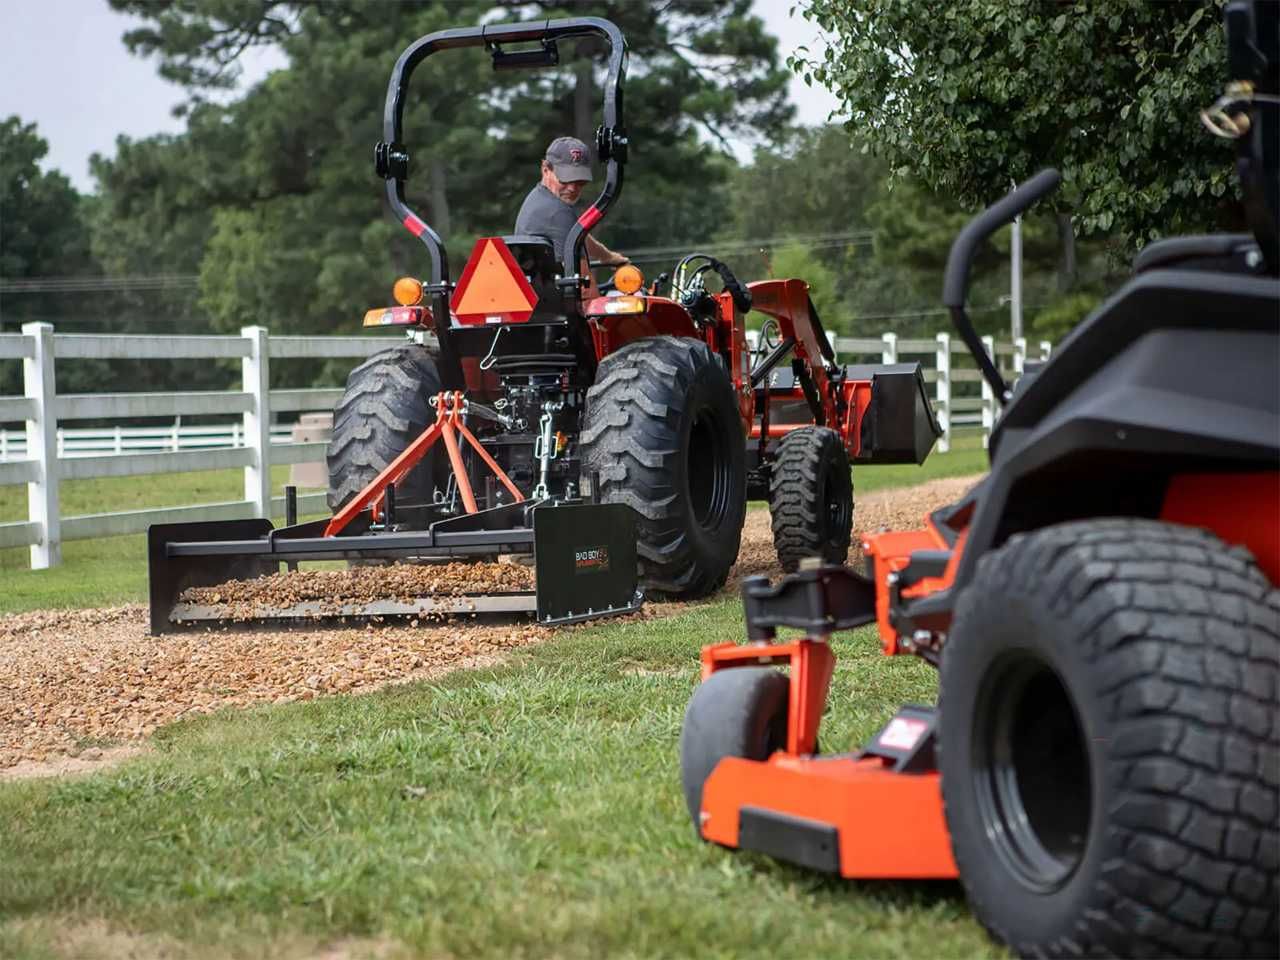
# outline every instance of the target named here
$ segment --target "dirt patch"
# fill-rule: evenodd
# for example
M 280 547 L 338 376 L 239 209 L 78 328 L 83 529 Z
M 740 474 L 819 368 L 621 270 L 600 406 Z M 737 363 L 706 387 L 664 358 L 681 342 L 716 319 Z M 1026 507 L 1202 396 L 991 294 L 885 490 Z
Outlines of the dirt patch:
M 116 765 L 146 752 L 146 747 L 138 745 L 118 745 L 105 748 L 93 747 L 85 748 L 74 754 L 55 755 L 46 760 L 22 760 L 10 767 L 0 767 L 0 780 L 11 779 L 29 779 L 47 777 L 70 776 L 96 772 Z
M 149 637 L 146 607 L 136 605 L 109 609 L 29 612 L 0 620 L 0 777 L 86 770 L 117 754 L 96 744 L 137 744 L 162 724 L 231 706 L 308 700 L 319 696 L 372 690 L 387 684 L 435 677 L 449 670 L 500 662 L 513 650 L 546 640 L 552 632 L 526 623 L 494 625 L 458 619 L 444 624 L 376 625 L 280 631 L 233 627 Z M 916 487 L 859 496 L 855 513 L 855 533 L 918 527 L 927 513 L 961 496 L 977 478 L 944 479 Z M 767 509 L 748 511 L 740 554 L 726 590 L 734 591 L 743 575 L 778 575 Z M 640 617 L 673 616 L 685 604 L 647 604 Z M 855 542 L 850 561 L 861 557 Z M 102 756 L 85 756 L 100 748 Z
M 325 943 L 313 937 L 287 935 L 265 947 L 259 942 L 216 946 L 182 942 L 166 934 L 136 932 L 100 918 L 57 916 L 38 916 L 15 921 L 5 929 L 18 937 L 19 945 L 26 941 L 32 947 L 67 960 L 204 960 L 271 956 L 286 960 L 389 960 L 408 955 L 402 946 L 386 938 L 346 938 Z

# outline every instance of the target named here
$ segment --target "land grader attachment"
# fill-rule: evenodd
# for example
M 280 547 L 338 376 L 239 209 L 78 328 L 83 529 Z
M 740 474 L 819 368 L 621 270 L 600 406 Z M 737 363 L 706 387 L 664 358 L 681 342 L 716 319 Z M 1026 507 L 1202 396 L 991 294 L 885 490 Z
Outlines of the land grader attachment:
M 524 555 L 535 580 L 519 597 L 483 588 L 439 597 L 404 586 L 405 575 L 381 573 L 395 598 L 369 600 L 364 586 L 327 598 L 284 588 L 259 612 L 237 601 L 241 618 L 526 611 L 551 624 L 635 610 L 645 595 L 692 599 L 722 588 L 737 557 L 748 498 L 769 501 L 778 556 L 786 570 L 813 555 L 838 563 L 847 556 L 854 505 L 850 467 L 855 464 L 920 463 L 939 434 L 918 364 L 840 366 L 802 279 L 775 279 L 745 283 L 712 254 L 692 252 L 678 261 L 664 290 L 627 264 L 600 290 L 584 258 L 586 239 L 621 194 L 630 141 L 621 110 L 626 44 L 616 25 L 594 17 L 442 30 L 411 43 L 393 68 L 375 160 L 389 212 L 427 248 L 428 275 L 397 280 L 393 306 L 368 311 L 365 327 L 399 327 L 410 336 L 353 369 L 337 409 L 328 455 L 330 519 L 276 529 L 266 520 L 158 526 L 151 531 L 152 626 L 155 631 L 228 614 L 226 597 L 243 595 L 231 582 L 276 575 L 281 565 L 305 560 L 479 562 L 474 580 L 512 583 L 510 572 L 491 569 L 501 554 Z M 605 174 L 601 192 L 570 229 L 560 256 L 552 238 L 524 235 L 479 238 L 455 283 L 443 241 L 404 199 L 410 161 L 401 130 L 410 75 L 425 58 L 445 50 L 480 46 L 498 69 L 553 67 L 559 62 L 558 45 L 586 38 L 608 47 L 603 113 L 594 148 Z M 745 331 L 750 311 L 763 315 L 779 335 L 768 351 L 752 354 Z

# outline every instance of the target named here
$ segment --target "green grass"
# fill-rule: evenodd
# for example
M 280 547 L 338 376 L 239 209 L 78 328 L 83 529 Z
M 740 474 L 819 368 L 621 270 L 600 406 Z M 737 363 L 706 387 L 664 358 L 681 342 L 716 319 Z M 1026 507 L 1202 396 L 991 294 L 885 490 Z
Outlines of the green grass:
M 32 609 L 90 607 L 144 601 L 147 593 L 146 540 L 140 535 L 63 543 L 63 565 L 45 571 L 30 571 L 27 548 L 0 550 L 0 615 Z M 66 481 L 59 486 L 64 516 L 242 499 L 242 471 L 225 470 L 134 478 L 112 478 Z M 950 452 L 932 454 L 923 465 L 859 466 L 854 468 L 855 495 L 951 476 L 963 476 L 983 472 L 987 465 L 979 431 L 955 431 Z M 26 486 L 0 486 L 0 522 L 26 518 Z M 273 488 L 278 495 L 287 481 L 289 467 L 273 468 Z
M 972 918 L 955 883 L 851 883 L 696 842 L 679 788 L 677 748 L 682 712 L 697 678 L 697 650 L 702 643 L 743 636 L 739 602 L 724 597 L 666 621 L 605 625 L 565 632 L 500 668 L 469 671 L 376 694 L 238 711 L 173 724 L 154 736 L 155 750 L 111 772 L 81 779 L 0 784 L 0 955 L 50 956 L 60 932 L 94 922 L 157 944 L 177 940 L 197 956 L 301 955 L 327 943 L 389 943 L 421 956 L 685 957 L 998 956 Z M 883 659 L 870 628 L 835 639 L 839 657 L 823 738 L 827 750 L 840 750 L 864 739 L 904 701 L 933 700 L 934 672 L 913 658 Z
M 857 466 L 853 470 L 855 495 L 891 488 L 908 486 L 940 478 L 967 476 L 986 472 L 989 465 L 980 430 L 975 428 L 954 429 L 949 451 L 945 453 L 933 452 L 922 465 L 907 464 L 895 465 Z

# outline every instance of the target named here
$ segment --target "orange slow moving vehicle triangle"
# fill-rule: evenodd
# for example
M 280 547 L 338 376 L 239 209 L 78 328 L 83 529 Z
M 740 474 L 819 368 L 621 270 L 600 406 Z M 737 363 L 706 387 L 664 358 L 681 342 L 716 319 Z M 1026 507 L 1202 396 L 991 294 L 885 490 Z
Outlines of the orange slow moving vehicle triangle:
M 459 323 L 466 325 L 527 321 L 538 301 L 537 296 L 505 243 L 499 238 L 480 238 L 473 250 L 452 298 L 451 307 Z

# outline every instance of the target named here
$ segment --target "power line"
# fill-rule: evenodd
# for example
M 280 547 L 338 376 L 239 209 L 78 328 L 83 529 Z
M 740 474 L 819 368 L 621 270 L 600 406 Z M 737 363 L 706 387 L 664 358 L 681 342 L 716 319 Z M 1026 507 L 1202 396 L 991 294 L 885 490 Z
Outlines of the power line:
M 694 250 L 703 250 L 727 256 L 758 252 L 761 248 L 775 248 L 779 246 L 804 245 L 814 249 L 826 249 L 834 247 L 870 245 L 873 241 L 875 232 L 868 230 L 767 237 L 720 241 L 703 241 L 637 248 L 631 255 L 632 262 L 649 263 L 684 255 Z M 85 276 L 0 278 L 0 294 L 152 291 L 194 288 L 198 284 L 199 274 L 160 274 L 156 275 Z
M 156 290 L 192 288 L 199 280 L 198 274 L 163 274 L 159 275 L 136 275 L 109 277 L 95 276 L 0 278 L 0 293 L 84 292 L 107 291 Z

